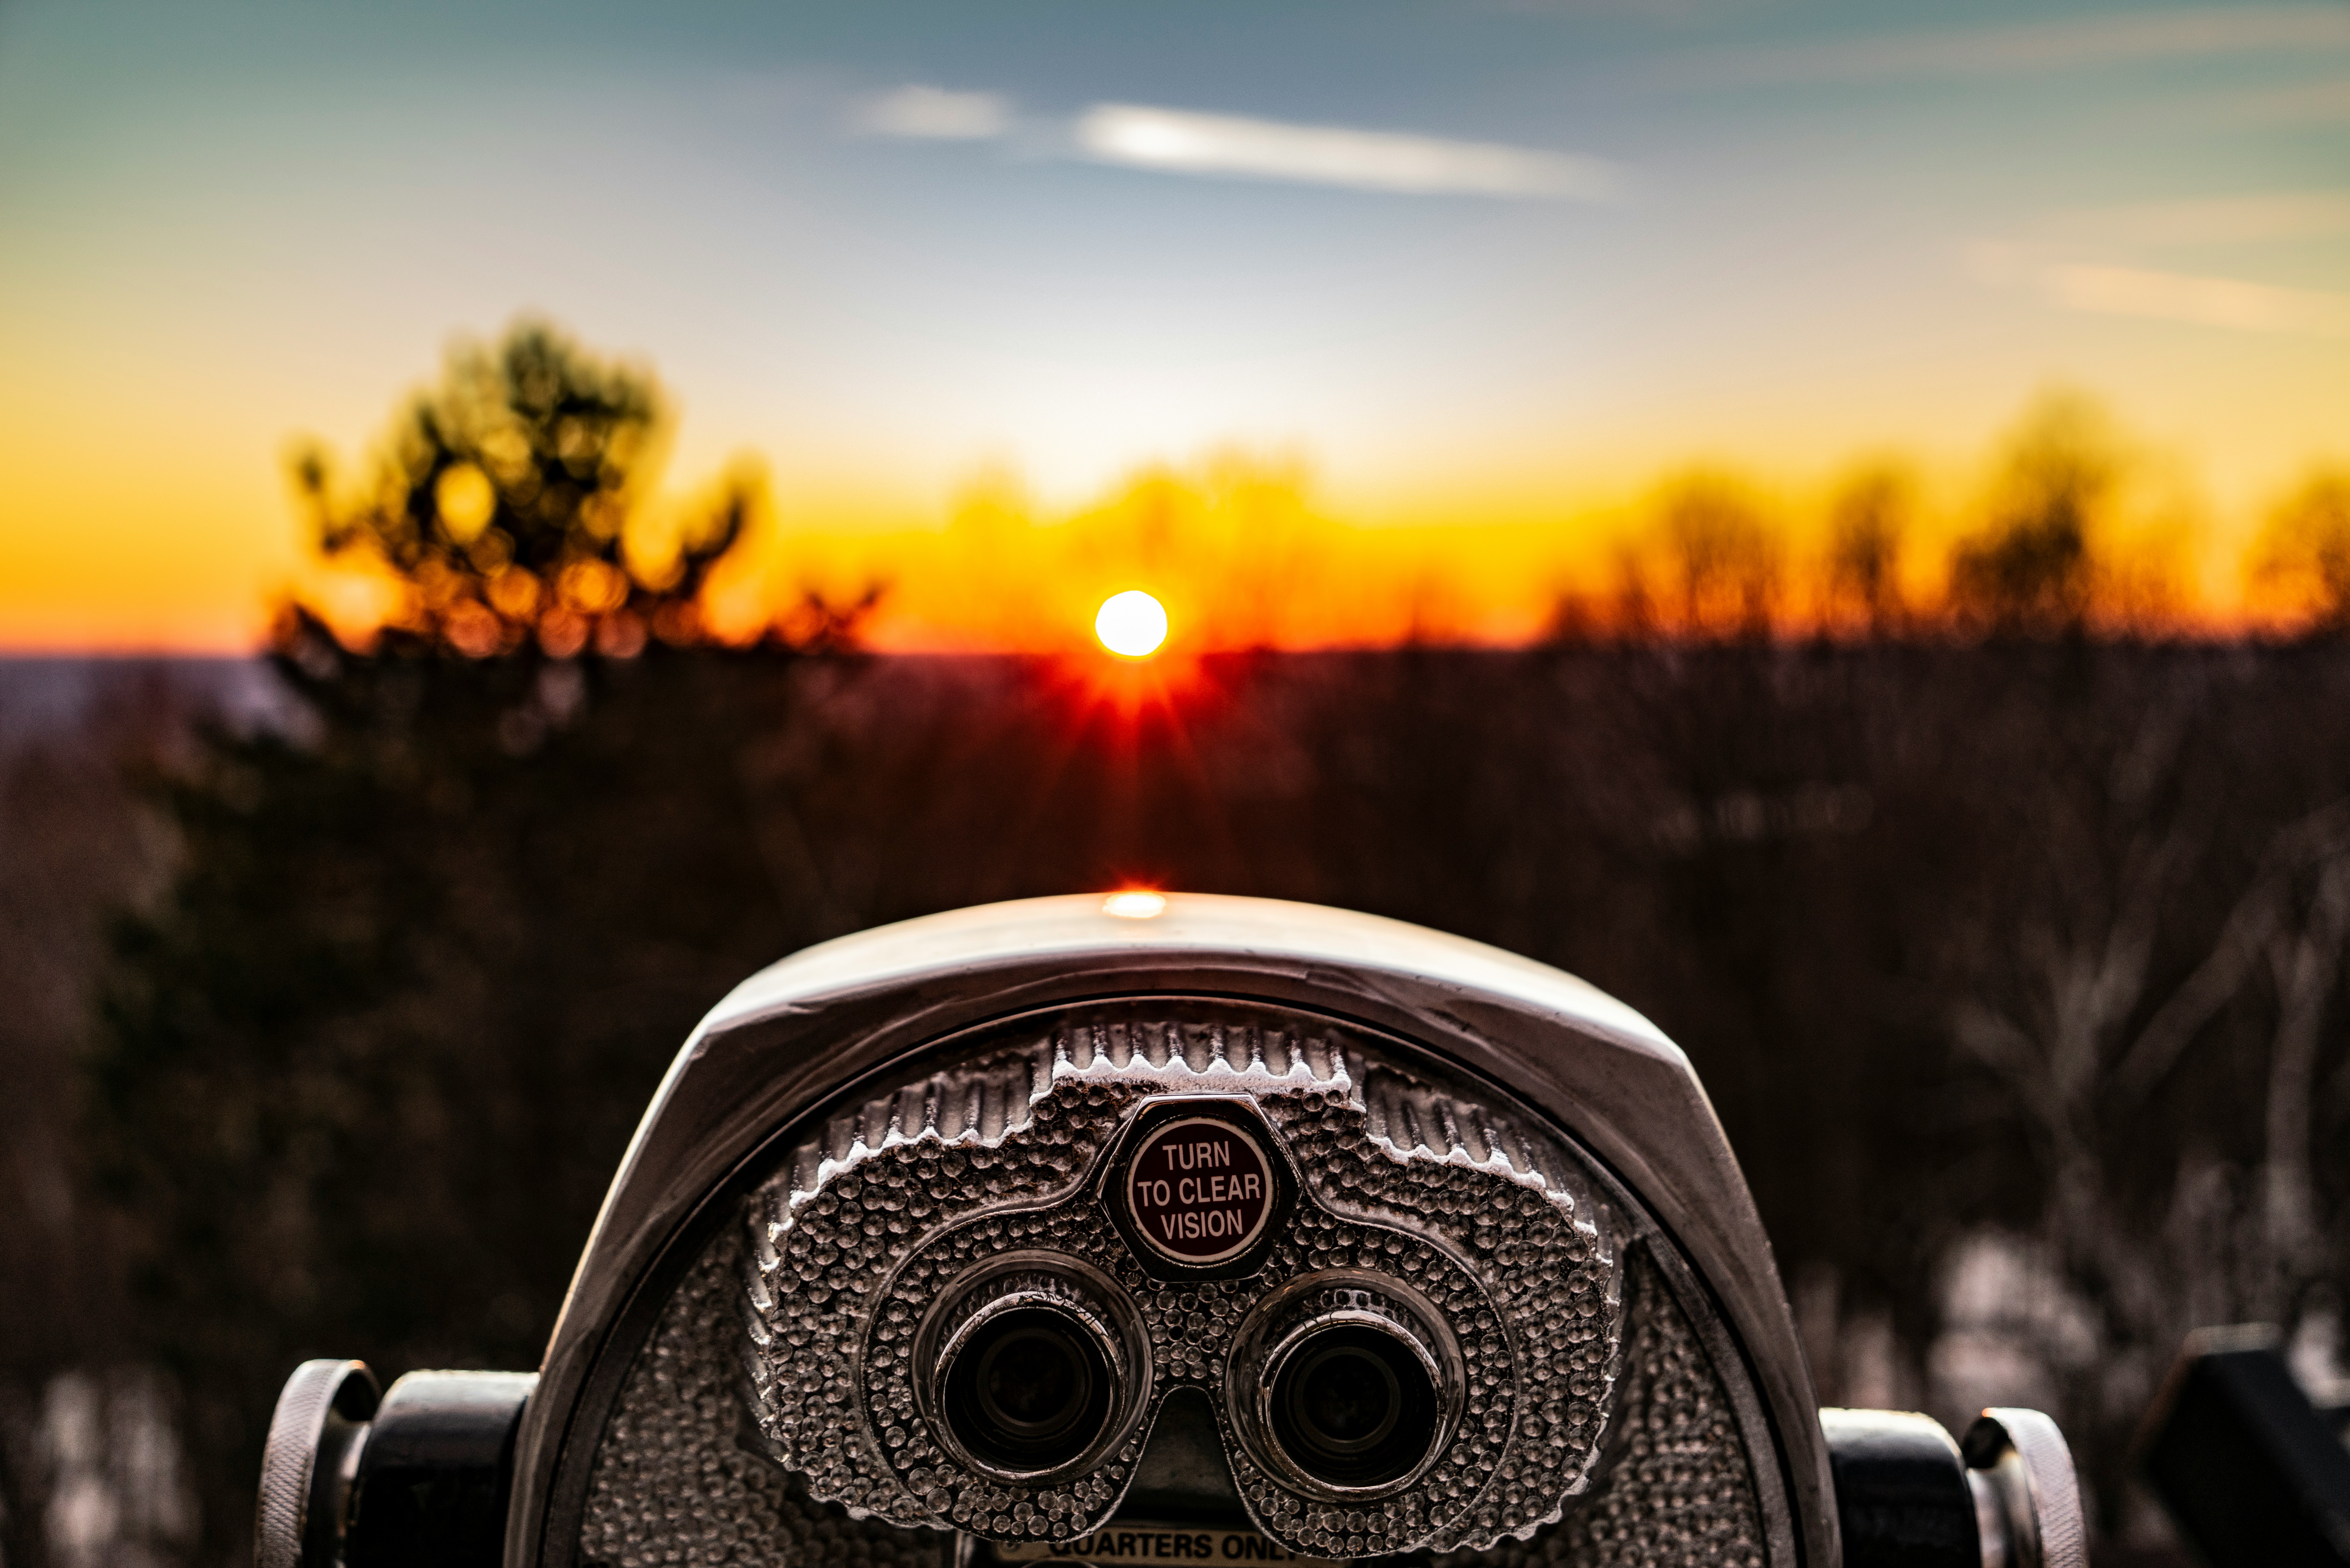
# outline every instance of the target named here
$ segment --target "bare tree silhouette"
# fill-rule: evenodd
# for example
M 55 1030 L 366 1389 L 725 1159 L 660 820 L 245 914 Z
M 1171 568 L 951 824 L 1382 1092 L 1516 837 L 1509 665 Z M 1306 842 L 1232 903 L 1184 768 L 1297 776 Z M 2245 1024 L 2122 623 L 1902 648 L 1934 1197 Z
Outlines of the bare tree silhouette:
M 2100 512 L 2112 488 L 2116 465 L 2100 416 L 2077 396 L 2054 393 L 2032 409 L 2012 440 L 1989 522 L 1976 536 L 1961 543 L 1952 556 L 1950 591 L 1952 610 L 1962 622 L 1997 636 L 2046 636 L 2080 632 L 2090 614 L 2095 586 L 2094 551 Z
M 2332 637 L 2350 632 L 2350 471 L 2318 469 L 2275 508 L 2247 564 L 2254 585 L 2273 596 L 2303 627 Z

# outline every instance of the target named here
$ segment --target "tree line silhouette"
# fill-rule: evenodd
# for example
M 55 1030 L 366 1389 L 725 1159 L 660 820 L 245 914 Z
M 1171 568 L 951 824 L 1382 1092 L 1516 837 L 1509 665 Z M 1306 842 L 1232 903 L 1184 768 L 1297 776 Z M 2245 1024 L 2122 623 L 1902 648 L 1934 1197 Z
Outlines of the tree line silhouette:
M 1553 524 L 1500 524 L 1472 514 L 1419 526 L 1349 527 L 1320 508 L 1308 465 L 1297 454 L 1220 448 L 1191 463 L 1143 465 L 1086 504 L 1057 512 L 1041 505 L 1007 468 L 980 472 L 955 500 L 945 531 L 878 541 L 802 535 L 841 581 L 856 581 L 858 553 L 896 579 L 877 634 L 883 644 L 1048 651 L 1076 644 L 1107 594 L 1139 584 L 1168 598 L 1178 649 L 1220 651 L 1461 643 L 1933 639 L 1962 643 L 2068 638 L 2296 637 L 2343 626 L 2350 584 L 2350 470 L 2320 463 L 2273 505 L 2241 551 L 2233 583 L 2210 578 L 2205 507 L 2172 467 L 2132 441 L 2086 396 L 2057 389 L 2033 400 L 1970 479 L 1884 454 L 1857 464 L 1813 498 L 1770 488 L 1721 463 L 1672 472 L 1637 498 L 1569 513 Z

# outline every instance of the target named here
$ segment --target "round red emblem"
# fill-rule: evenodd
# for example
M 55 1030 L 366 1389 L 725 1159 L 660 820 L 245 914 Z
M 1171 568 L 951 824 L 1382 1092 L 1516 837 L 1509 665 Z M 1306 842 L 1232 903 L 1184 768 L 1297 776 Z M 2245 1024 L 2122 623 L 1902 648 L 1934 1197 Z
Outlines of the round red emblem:
M 1154 1127 L 1137 1147 L 1125 1172 L 1125 1199 L 1134 1231 L 1153 1249 L 1173 1262 L 1189 1265 L 1212 1265 L 1237 1256 L 1258 1240 L 1270 1221 L 1274 1195 L 1273 1174 L 1268 1158 L 1255 1137 L 1222 1120 L 1191 1116 Z

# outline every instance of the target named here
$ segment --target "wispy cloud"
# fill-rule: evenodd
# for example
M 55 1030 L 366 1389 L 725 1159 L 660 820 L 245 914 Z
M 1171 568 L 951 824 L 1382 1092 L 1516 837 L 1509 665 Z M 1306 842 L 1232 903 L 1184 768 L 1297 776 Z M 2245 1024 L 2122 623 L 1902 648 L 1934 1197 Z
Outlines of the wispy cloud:
M 2022 288 L 2059 307 L 2083 313 L 2136 317 L 2237 331 L 2316 338 L 2350 338 L 2350 295 L 2275 286 L 2243 279 L 2099 262 L 2050 259 L 2046 252 L 2012 244 L 1988 243 L 1975 245 L 1968 254 L 1968 267 L 1980 281 L 1996 286 Z
M 2232 278 L 2202 276 L 2110 265 L 2063 265 L 2047 269 L 2040 278 L 2043 290 L 2057 304 L 2078 311 L 2143 317 L 2244 331 L 2329 337 L 2350 337 L 2350 295 L 2278 287 Z
M 923 140 L 986 140 L 1003 136 L 1013 126 L 1010 102 L 999 95 L 979 91 L 958 91 L 924 84 L 910 84 L 859 103 L 850 120 L 853 128 L 864 134 Z
M 2350 5 L 2245 5 L 2140 12 L 1969 29 L 1895 34 L 1746 53 L 1723 62 L 1716 74 L 1739 80 L 1767 83 L 1856 82 L 2006 75 L 2163 60 L 2306 52 L 2350 53 Z
M 1075 120 L 1071 136 L 1081 155 L 1097 161 L 1167 172 L 1301 182 L 1390 192 L 1600 200 L 1615 193 L 1621 182 L 1616 168 L 1602 160 L 1513 146 L 1326 125 L 1313 125 L 1112 102 L 1095 106 Z
M 1622 180 L 1616 167 L 1599 159 L 1504 144 L 1119 103 L 1097 103 L 1069 121 L 1021 117 L 1003 95 L 910 83 L 858 102 L 849 117 L 849 128 L 861 134 L 914 140 L 973 142 L 1014 139 L 1032 156 L 1064 157 L 1161 172 L 1299 182 L 1395 193 L 1601 200 L 1617 193 Z

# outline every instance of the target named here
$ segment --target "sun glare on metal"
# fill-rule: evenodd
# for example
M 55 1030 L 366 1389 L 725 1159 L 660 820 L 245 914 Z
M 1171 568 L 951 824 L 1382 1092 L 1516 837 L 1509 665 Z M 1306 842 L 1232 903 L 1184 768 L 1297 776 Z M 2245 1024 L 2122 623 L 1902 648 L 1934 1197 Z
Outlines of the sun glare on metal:
M 1156 652 L 1164 642 L 1170 627 L 1164 607 L 1151 595 L 1140 590 L 1127 590 L 1112 596 L 1100 606 L 1095 623 L 1096 635 L 1106 649 L 1126 658 L 1143 659 Z
M 1159 893 L 1142 890 L 1130 890 L 1112 894 L 1104 900 L 1103 909 L 1105 913 L 1118 918 L 1138 919 L 1155 918 L 1166 909 L 1167 899 Z

